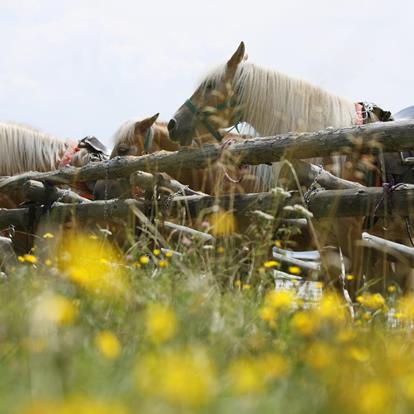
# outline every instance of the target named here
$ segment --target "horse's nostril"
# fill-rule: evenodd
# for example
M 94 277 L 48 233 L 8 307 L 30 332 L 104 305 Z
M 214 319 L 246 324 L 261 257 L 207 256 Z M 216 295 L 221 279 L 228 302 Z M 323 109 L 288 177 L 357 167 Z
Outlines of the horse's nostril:
M 176 128 L 177 123 L 175 119 L 173 117 L 169 122 L 167 126 L 167 127 L 170 133 L 171 132 Z

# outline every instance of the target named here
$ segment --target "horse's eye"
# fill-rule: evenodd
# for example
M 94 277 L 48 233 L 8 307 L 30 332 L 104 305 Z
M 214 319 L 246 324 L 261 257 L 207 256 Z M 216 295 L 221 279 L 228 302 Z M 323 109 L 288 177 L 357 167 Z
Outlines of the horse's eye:
M 118 155 L 123 156 L 127 155 L 129 152 L 129 147 L 124 145 L 120 145 L 118 148 Z

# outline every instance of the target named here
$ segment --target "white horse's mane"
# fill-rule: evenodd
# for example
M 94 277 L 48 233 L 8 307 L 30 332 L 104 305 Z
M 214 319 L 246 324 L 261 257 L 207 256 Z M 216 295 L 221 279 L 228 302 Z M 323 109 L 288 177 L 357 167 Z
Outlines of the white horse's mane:
M 28 126 L 10 123 L 0 123 L 0 175 L 9 176 L 30 171 L 37 171 L 42 172 L 51 171 L 57 169 L 60 161 L 69 147 L 75 143 L 57 138 L 50 134 L 45 133 Z M 86 150 L 82 149 L 74 154 L 72 159 L 71 164 L 77 166 L 83 165 L 88 161 L 89 156 Z
M 263 68 L 248 62 L 244 61 L 239 64 L 235 74 L 232 87 L 238 96 L 238 102 L 240 106 L 241 120 L 249 124 L 262 136 L 266 136 L 292 132 L 309 132 L 331 127 L 343 127 L 352 125 L 355 118 L 355 106 L 352 102 L 329 93 L 320 88 L 302 80 L 287 76 L 277 71 Z M 262 165 L 255 167 L 255 175 L 262 178 L 263 184 L 256 190 L 263 191 L 274 185 L 280 170 L 280 163 L 274 163 L 272 167 Z M 209 83 L 218 84 L 223 81 L 226 70 L 226 64 L 222 64 L 207 75 L 201 83 L 201 89 L 205 89 Z
M 113 137 L 113 141 L 114 145 L 116 145 L 121 142 L 124 142 L 133 143 L 134 139 L 135 124 L 141 120 L 137 117 L 124 122 L 115 133 Z

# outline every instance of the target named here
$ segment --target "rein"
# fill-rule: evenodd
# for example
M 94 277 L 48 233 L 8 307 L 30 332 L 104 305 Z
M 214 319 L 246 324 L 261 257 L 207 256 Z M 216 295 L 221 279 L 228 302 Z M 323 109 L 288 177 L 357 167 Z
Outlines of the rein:
M 211 123 L 208 118 L 213 114 L 211 112 L 203 111 L 195 106 L 191 99 L 187 99 L 184 104 L 194 115 L 200 118 L 200 120 L 212 136 L 220 143 L 224 137 Z M 235 95 L 233 95 L 232 98 L 220 104 L 211 107 L 217 110 L 222 110 L 228 108 L 235 108 L 236 104 Z M 232 129 L 234 128 L 239 132 L 238 126 L 241 121 L 240 117 L 234 125 Z

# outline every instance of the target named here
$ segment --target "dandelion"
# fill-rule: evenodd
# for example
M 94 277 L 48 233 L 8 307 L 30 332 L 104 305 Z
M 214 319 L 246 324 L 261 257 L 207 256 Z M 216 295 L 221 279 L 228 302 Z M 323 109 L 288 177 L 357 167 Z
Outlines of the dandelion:
M 301 269 L 297 266 L 289 266 L 288 269 L 289 273 L 296 275 L 302 274 L 301 273 Z
M 110 243 L 105 240 L 93 240 L 81 234 L 77 234 L 70 233 L 62 242 L 58 250 L 58 265 L 61 271 L 74 283 L 88 292 L 96 294 L 100 294 L 112 297 L 125 293 L 127 289 L 127 285 L 122 258 Z
M 52 260 L 48 259 L 46 259 L 44 263 L 45 263 L 45 265 L 49 267 L 52 266 Z
M 161 254 L 161 250 L 157 248 L 153 250 L 154 257 L 155 256 L 159 256 Z
M 278 267 L 280 266 L 280 262 L 279 262 L 275 260 L 272 260 L 264 262 L 263 266 L 265 267 L 263 268 L 269 269 L 273 268 Z
M 259 309 L 259 315 L 261 319 L 265 321 L 270 323 L 274 323 L 274 321 L 277 315 L 276 309 L 270 306 L 264 306 Z
M 142 265 L 146 265 L 148 264 L 150 260 L 148 256 L 144 255 L 143 255 L 139 257 L 139 263 Z
M 46 239 L 50 239 L 54 238 L 54 235 L 52 233 L 48 232 L 44 234 L 43 233 L 43 238 Z
M 121 346 L 119 341 L 115 334 L 110 331 L 105 330 L 98 333 L 95 338 L 95 342 L 96 346 L 100 352 L 105 358 L 110 359 L 114 359 L 118 357 L 121 350 Z
M 23 256 L 19 256 L 18 259 L 20 263 L 26 262 L 32 264 L 36 264 L 38 261 L 37 257 L 31 254 L 24 254 Z
M 320 323 L 318 319 L 312 314 L 309 312 L 301 311 L 294 314 L 291 321 L 292 326 L 300 335 L 305 336 L 309 336 L 315 333 L 319 328 Z
M 156 400 L 161 399 L 173 405 L 184 407 L 196 407 L 204 405 L 212 398 L 215 392 L 216 384 L 215 370 L 211 362 L 204 351 L 201 349 L 192 348 L 183 350 L 165 352 L 161 354 L 155 354 L 151 353 L 143 356 L 138 362 L 136 373 L 137 385 L 140 390 L 146 395 L 153 396 Z
M 223 246 L 219 246 L 218 248 L 217 246 L 217 253 L 220 254 L 224 254 L 225 250 Z
M 295 294 L 291 291 L 272 291 L 268 292 L 265 298 L 265 304 L 277 310 L 282 311 L 287 311 L 291 310 L 294 306 L 296 302 L 295 298 Z
M 236 281 L 235 279 L 234 285 L 235 287 L 240 288 L 241 288 L 242 284 L 241 280 L 237 279 Z
M 389 386 L 389 384 L 385 384 L 377 380 L 373 380 L 368 382 L 361 384 L 357 391 L 356 399 L 358 406 L 360 412 L 369 414 L 374 413 L 390 413 L 392 395 Z
M 369 293 L 364 293 L 364 294 L 357 297 L 356 301 L 365 307 L 373 310 L 377 310 L 383 308 L 385 305 L 385 300 L 383 296 L 381 294 L 377 293 L 373 294 Z
M 175 334 L 177 329 L 177 322 L 175 314 L 171 308 L 158 304 L 151 304 L 148 308 L 145 322 L 147 334 L 150 339 L 154 342 L 159 343 L 165 342 L 172 338 Z
M 77 309 L 70 300 L 65 297 L 61 295 L 56 294 L 52 294 L 41 299 L 35 310 L 35 319 L 39 321 L 44 321 L 61 325 L 67 325 L 72 324 L 77 314 Z
M 266 381 L 265 376 L 263 373 L 261 365 L 250 359 L 240 359 L 232 362 L 229 368 L 228 373 L 233 391 L 237 394 L 244 394 L 259 393 L 264 390 Z
M 354 280 L 354 276 L 352 274 L 348 274 L 347 276 L 346 274 L 346 279 L 347 281 L 351 281 Z
M 158 266 L 161 268 L 165 268 L 168 267 L 169 264 L 167 260 L 161 260 L 158 262 Z
M 312 368 L 317 369 L 322 369 L 332 364 L 334 361 L 335 356 L 333 351 L 329 345 L 323 342 L 315 342 L 308 347 L 305 353 L 304 357 L 306 364 Z
M 18 258 L 18 260 L 20 263 L 24 263 L 25 261 L 24 257 L 19 255 Z
M 243 283 L 242 290 L 250 290 L 252 288 L 251 284 L 246 284 L 248 283 L 244 284 Z
M 166 251 L 164 254 L 166 258 L 170 258 L 173 257 L 173 252 L 169 251 Z
M 236 224 L 234 216 L 232 212 L 226 212 L 221 210 L 210 215 L 210 220 L 212 227 L 212 234 L 217 237 L 223 236 L 227 236 L 234 233 L 236 228 Z
M 396 291 L 396 286 L 394 285 L 390 285 L 389 287 L 388 285 L 387 291 L 390 293 L 395 293 Z

